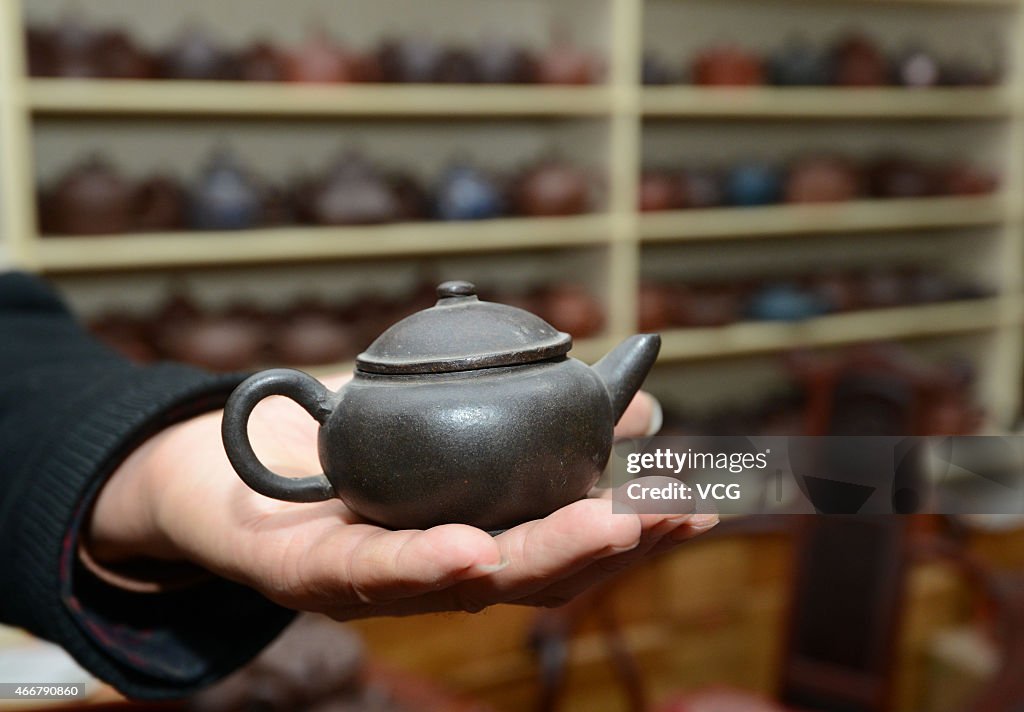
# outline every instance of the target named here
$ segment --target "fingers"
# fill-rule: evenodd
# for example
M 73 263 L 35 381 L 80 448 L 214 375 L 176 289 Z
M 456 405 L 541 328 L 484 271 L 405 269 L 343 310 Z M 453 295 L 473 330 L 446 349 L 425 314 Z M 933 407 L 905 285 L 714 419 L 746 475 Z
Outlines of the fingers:
M 636 395 L 615 427 L 615 436 L 620 437 L 641 437 L 653 435 L 659 431 L 662 424 L 663 416 L 661 405 L 652 395 L 641 390 Z
M 628 538 L 617 540 L 618 546 L 591 542 L 588 553 L 564 551 L 559 564 L 549 554 L 530 554 L 523 552 L 524 561 L 542 562 L 542 568 L 533 569 L 528 565 L 516 565 L 516 557 L 510 558 L 508 567 L 500 572 L 454 585 L 446 589 L 414 598 L 402 598 L 370 609 L 348 606 L 336 609 L 332 614 L 340 620 L 369 615 L 412 615 L 425 612 L 464 611 L 476 612 L 499 602 L 538 606 L 560 606 L 585 590 L 612 577 L 628 567 L 713 527 L 717 522 L 715 515 L 645 515 L 613 514 L 608 510 L 597 510 L 588 505 L 585 514 L 579 511 L 556 525 L 581 524 L 577 517 L 584 517 L 599 528 L 598 519 L 605 516 L 643 526 L 640 532 L 630 532 Z M 533 541 L 523 543 L 526 547 L 538 545 L 553 529 L 545 533 L 534 527 L 547 519 L 522 526 L 533 532 Z M 511 530 L 503 536 L 515 533 Z
M 425 530 L 390 531 L 364 524 L 338 526 L 314 544 L 303 557 L 296 576 L 305 592 L 332 606 L 354 604 L 379 604 L 441 590 L 455 583 L 495 572 L 504 566 L 498 546 L 488 534 L 476 528 L 463 525 L 444 525 Z
M 512 602 L 517 604 L 549 607 L 563 605 L 583 592 L 616 576 L 632 566 L 650 557 L 667 551 L 690 539 L 710 530 L 718 523 L 717 515 L 700 514 L 664 518 L 645 532 L 641 542 L 635 549 L 597 561 L 583 570 L 565 579 L 553 582 L 547 587 L 531 595 Z

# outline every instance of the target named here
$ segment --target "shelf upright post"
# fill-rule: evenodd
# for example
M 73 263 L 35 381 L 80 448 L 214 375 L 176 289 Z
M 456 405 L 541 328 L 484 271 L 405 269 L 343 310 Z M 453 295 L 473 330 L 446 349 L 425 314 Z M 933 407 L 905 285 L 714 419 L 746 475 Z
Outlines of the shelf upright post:
M 21 0 L 6 0 L 0 3 L 0 266 L 8 265 L 28 269 L 36 269 L 35 242 L 38 238 L 35 204 L 35 183 L 32 166 L 31 109 L 27 100 L 27 73 L 24 42 L 24 25 L 21 14 Z
M 643 0 L 608 0 L 610 4 L 611 36 L 610 86 L 612 94 L 612 110 L 610 130 L 609 171 L 610 182 L 609 201 L 611 240 L 609 247 L 608 308 L 611 336 L 620 337 L 635 332 L 640 263 L 639 224 L 636 208 L 637 183 L 640 160 L 640 60 L 642 53 L 642 22 Z
M 1024 58 L 1021 44 L 1024 39 L 1024 8 L 1019 0 L 1011 6 L 1012 22 L 1007 23 L 1009 40 L 1006 44 L 1013 48 L 1010 66 L 1011 75 L 1006 80 L 1010 85 L 1013 110 L 1007 130 L 1007 160 L 1005 168 L 1003 194 L 1007 200 L 1006 221 L 1001 229 L 999 248 L 999 289 L 1002 296 L 1000 327 L 996 335 L 996 346 L 991 362 L 991 376 L 985 396 L 993 411 L 993 420 L 1000 426 L 1011 427 L 1021 415 L 1021 399 L 1024 386 L 1024 336 L 1022 332 L 1024 316 L 1024 186 L 1024 72 L 1019 65 Z

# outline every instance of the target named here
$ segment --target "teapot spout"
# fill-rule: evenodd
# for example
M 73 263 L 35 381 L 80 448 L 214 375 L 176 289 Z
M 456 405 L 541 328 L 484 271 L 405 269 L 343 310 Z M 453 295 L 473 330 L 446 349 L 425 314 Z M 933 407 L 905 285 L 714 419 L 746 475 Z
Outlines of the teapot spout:
M 630 337 L 617 346 L 592 367 L 604 383 L 609 394 L 612 406 L 614 423 L 619 420 L 654 364 L 660 349 L 661 337 L 657 334 L 643 334 Z

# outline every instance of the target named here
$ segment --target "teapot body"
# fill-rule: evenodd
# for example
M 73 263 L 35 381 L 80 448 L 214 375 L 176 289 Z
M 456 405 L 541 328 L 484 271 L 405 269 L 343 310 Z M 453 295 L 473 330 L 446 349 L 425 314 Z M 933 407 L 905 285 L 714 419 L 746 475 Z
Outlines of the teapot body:
M 320 429 L 318 455 L 337 496 L 362 517 L 391 528 L 423 528 L 456 521 L 494 532 L 545 515 L 586 495 L 606 465 L 612 445 L 613 415 L 608 392 L 595 371 L 576 359 L 567 359 L 474 372 L 402 376 L 387 376 L 357 372 L 353 380 L 341 390 L 330 417 Z

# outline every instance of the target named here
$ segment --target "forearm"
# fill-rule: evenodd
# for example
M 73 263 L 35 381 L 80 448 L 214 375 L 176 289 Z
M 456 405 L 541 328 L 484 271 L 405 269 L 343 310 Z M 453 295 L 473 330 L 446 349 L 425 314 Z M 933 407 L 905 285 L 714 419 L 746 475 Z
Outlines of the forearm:
M 136 696 L 175 696 L 225 673 L 259 649 L 254 644 L 233 654 L 218 647 L 192 652 L 197 656 L 184 665 L 183 651 L 172 653 L 173 664 L 132 634 L 133 627 L 147 625 L 139 613 L 144 607 L 103 588 L 76 565 L 78 533 L 91 505 L 106 480 L 139 445 L 174 424 L 220 407 L 240 376 L 214 376 L 171 364 L 142 368 L 125 361 L 90 338 L 45 285 L 25 275 L 0 275 L 0 561 L 0 620 L 24 627 L 63 646 L 92 672 Z M 271 638 L 284 622 L 269 616 L 264 638 Z M 119 640 L 107 634 L 103 626 L 118 626 L 128 634 Z M 167 626 L 204 624 L 178 619 Z M 169 640 L 185 632 L 165 628 Z M 159 639 L 160 630 L 144 632 Z

